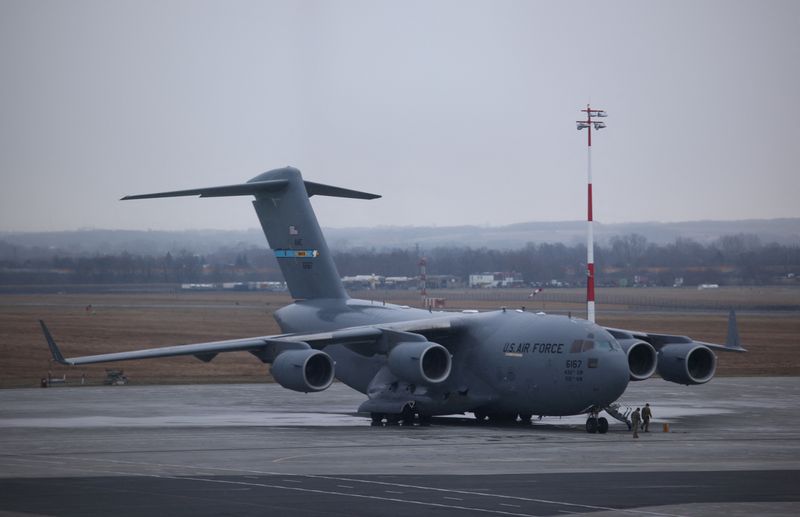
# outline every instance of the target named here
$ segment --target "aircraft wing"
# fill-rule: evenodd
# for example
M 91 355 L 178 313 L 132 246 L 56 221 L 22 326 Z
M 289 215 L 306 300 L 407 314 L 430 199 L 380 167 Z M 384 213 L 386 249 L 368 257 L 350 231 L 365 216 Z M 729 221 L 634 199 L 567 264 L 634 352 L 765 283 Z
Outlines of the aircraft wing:
M 666 345 L 679 344 L 692 344 L 701 345 L 717 351 L 738 352 L 746 352 L 747 350 L 740 344 L 735 312 L 731 311 L 729 315 L 727 340 L 725 344 L 717 344 L 698 341 L 686 336 L 644 332 L 605 327 L 616 339 L 637 339 L 651 344 L 657 351 Z
M 271 363 L 277 355 L 287 350 L 310 349 L 321 349 L 329 345 L 340 344 L 364 355 L 372 355 L 378 351 L 377 345 L 385 334 L 395 334 L 417 333 L 428 335 L 432 332 L 447 331 L 454 327 L 455 317 L 444 317 L 387 324 L 345 328 L 341 330 L 325 332 L 301 333 L 262 336 L 238 339 L 161 347 L 69 358 L 65 358 L 44 322 L 40 319 L 40 324 L 54 360 L 63 365 L 74 365 L 192 355 L 205 362 L 210 362 L 218 353 L 238 351 L 248 351 L 266 363 Z

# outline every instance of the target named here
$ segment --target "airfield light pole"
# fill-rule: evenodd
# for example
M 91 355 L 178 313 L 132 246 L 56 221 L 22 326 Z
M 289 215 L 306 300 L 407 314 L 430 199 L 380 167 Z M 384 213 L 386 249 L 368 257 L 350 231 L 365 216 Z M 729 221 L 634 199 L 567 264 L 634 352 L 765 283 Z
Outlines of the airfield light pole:
M 578 130 L 587 129 L 588 133 L 587 159 L 588 195 L 587 221 L 588 225 L 587 250 L 587 319 L 594 324 L 595 320 L 595 287 L 594 280 L 595 274 L 593 244 L 593 224 L 592 201 L 592 170 L 591 161 L 592 129 L 598 130 L 606 127 L 605 122 L 598 120 L 592 120 L 593 116 L 597 118 L 603 118 L 607 116 L 606 112 L 602 110 L 592 109 L 589 104 L 582 112 L 586 113 L 586 120 L 576 121 Z

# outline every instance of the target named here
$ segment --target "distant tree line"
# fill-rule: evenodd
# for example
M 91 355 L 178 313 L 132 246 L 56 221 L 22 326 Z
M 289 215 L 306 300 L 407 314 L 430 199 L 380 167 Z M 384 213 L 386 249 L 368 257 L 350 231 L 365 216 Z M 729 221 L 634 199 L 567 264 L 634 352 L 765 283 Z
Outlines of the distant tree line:
M 690 239 L 679 239 L 667 245 L 650 244 L 642 235 L 630 234 L 612 238 L 608 244 L 596 247 L 595 258 L 599 285 L 671 285 L 679 278 L 687 285 L 710 283 L 732 285 L 760 285 L 795 281 L 794 274 L 800 274 L 800 246 L 763 244 L 757 236 L 748 234 L 728 235 L 706 245 Z M 41 249 L 34 253 L 28 250 L 21 259 L 5 254 L 0 255 L 0 284 L 91 283 L 192 283 L 282 280 L 274 255 L 266 249 L 253 247 L 245 249 L 222 248 L 214 253 L 199 255 L 187 250 L 157 256 L 128 252 L 112 255 L 71 256 L 62 252 Z M 465 279 L 471 274 L 485 272 L 519 272 L 527 284 L 544 284 L 555 281 L 568 285 L 584 285 L 586 269 L 586 247 L 582 244 L 570 246 L 558 243 L 529 243 L 518 249 L 496 249 L 461 247 L 438 247 L 424 251 L 428 275 L 451 275 Z M 340 273 L 344 276 L 363 274 L 412 277 L 418 275 L 420 256 L 414 247 L 406 249 L 343 249 L 332 252 Z
M 775 244 L 762 244 L 757 236 L 746 234 L 725 236 L 712 243 L 705 245 L 689 239 L 679 239 L 667 245 L 650 244 L 642 235 L 631 234 L 612 238 L 608 245 L 595 247 L 595 261 L 600 285 L 631 285 L 638 284 L 670 286 L 680 277 L 688 285 L 708 283 L 748 285 L 777 283 L 800 271 L 800 247 Z M 473 273 L 486 272 L 519 272 L 527 284 L 544 284 L 554 280 L 573 285 L 585 285 L 586 267 L 586 246 L 582 244 L 570 246 L 558 243 L 529 243 L 522 248 L 503 250 L 481 248 L 438 247 L 425 251 L 427 275 L 453 275 L 464 278 Z M 352 249 L 335 252 L 337 264 L 342 275 L 366 274 L 414 276 L 418 274 L 419 257 L 414 249 L 381 251 Z
M 69 256 L 57 253 L 49 257 L 41 256 L 20 261 L 0 260 L 0 284 L 95 284 L 118 283 L 213 283 L 243 281 L 282 280 L 273 255 L 260 247 L 246 250 L 223 250 L 207 255 L 198 255 L 187 250 L 155 256 L 127 252 L 111 255 Z

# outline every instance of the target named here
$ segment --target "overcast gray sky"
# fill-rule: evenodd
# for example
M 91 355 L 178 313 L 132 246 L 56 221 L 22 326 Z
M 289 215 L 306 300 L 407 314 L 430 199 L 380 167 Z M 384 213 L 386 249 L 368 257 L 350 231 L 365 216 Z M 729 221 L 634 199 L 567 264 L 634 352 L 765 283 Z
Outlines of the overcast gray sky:
M 302 169 L 305 179 L 383 194 L 383 199 L 371 201 L 313 198 L 322 226 L 504 224 L 526 221 L 579 220 L 585 218 L 586 135 L 574 126 L 587 102 L 608 111 L 607 128 L 594 136 L 595 219 L 604 222 L 800 217 L 800 174 L 796 158 L 800 141 L 800 1 L 541 2 L 524 1 L 282 2 L 256 1 L 60 1 L 0 0 L 0 230 L 248 228 L 259 226 L 247 198 L 217 199 L 188 198 L 119 202 L 122 195 L 244 182 L 265 170 L 290 164 Z

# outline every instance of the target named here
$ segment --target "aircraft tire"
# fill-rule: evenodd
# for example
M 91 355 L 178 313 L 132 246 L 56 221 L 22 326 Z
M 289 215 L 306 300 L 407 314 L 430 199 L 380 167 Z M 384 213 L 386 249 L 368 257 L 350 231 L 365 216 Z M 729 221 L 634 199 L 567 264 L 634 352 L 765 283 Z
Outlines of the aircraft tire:
M 400 414 L 401 424 L 403 426 L 414 426 L 414 420 L 415 414 L 414 409 L 410 405 L 406 405 L 403 409 L 402 413 Z
M 524 425 L 528 425 L 531 424 L 532 414 L 528 413 L 520 413 L 519 415 L 520 423 Z
M 587 419 L 586 424 L 586 431 L 591 434 L 593 434 L 597 433 L 598 429 L 598 419 L 593 417 L 591 417 Z
M 609 424 L 607 419 L 603 417 L 599 417 L 601 418 L 598 418 L 598 427 L 597 431 L 601 434 L 606 434 L 609 428 Z
M 495 413 L 489 415 L 490 421 L 495 424 L 511 424 L 516 423 L 517 417 L 517 413 Z
M 372 413 L 371 416 L 371 423 L 370 425 L 374 427 L 383 425 L 383 414 L 379 413 Z
M 487 418 L 487 414 L 482 411 L 478 410 L 473 412 L 476 419 L 479 423 L 483 423 L 485 422 Z

